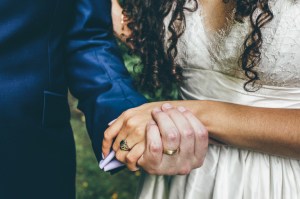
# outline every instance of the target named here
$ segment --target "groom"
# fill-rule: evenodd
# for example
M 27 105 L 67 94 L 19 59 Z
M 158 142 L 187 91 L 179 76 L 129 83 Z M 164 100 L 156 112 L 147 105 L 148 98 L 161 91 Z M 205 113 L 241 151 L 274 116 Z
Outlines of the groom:
M 133 89 L 131 80 L 123 65 L 115 42 L 111 33 L 110 0 L 0 0 L 0 7 L 0 199 L 70 199 L 75 198 L 75 150 L 72 132 L 69 121 L 70 115 L 67 99 L 68 89 L 79 99 L 79 109 L 83 111 L 86 117 L 87 126 L 96 156 L 100 161 L 102 136 L 107 124 L 125 110 L 144 103 L 145 99 Z
M 104 131 L 108 123 L 117 117 L 125 110 L 142 104 L 147 101 L 133 89 L 131 79 L 122 63 L 117 46 L 113 38 L 110 12 L 111 8 L 111 0 L 0 0 L 0 7 L 0 199 L 75 199 L 75 149 L 72 131 L 70 124 L 70 113 L 67 99 L 68 89 L 79 99 L 79 109 L 84 112 L 88 130 L 97 159 L 101 160 L 101 145 Z M 149 157 L 150 166 L 158 161 L 156 156 L 153 160 Z M 168 161 L 165 168 L 172 163 Z M 156 134 L 153 132 L 148 135 Z

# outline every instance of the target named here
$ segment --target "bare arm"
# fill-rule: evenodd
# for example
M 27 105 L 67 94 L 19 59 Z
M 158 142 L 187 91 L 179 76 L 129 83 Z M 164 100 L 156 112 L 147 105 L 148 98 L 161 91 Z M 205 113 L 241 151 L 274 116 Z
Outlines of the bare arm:
M 236 147 L 254 150 L 280 156 L 283 156 L 300 159 L 300 110 L 292 109 L 282 109 L 260 108 L 213 101 L 190 101 L 173 101 L 167 102 L 174 106 L 183 106 L 192 111 L 201 122 L 205 125 L 208 130 L 210 137 L 225 143 Z M 104 154 L 108 151 L 112 143 L 113 139 L 117 136 L 116 132 L 120 132 L 113 147 L 116 151 L 119 146 L 119 141 L 130 134 L 134 134 L 134 140 L 132 144 L 137 143 L 144 139 L 144 134 L 140 135 L 145 128 L 148 121 L 152 120 L 151 111 L 155 107 L 159 107 L 166 102 L 156 102 L 143 105 L 125 112 L 122 116 L 119 117 L 116 123 L 105 132 L 105 138 L 103 148 Z
M 250 149 L 280 156 L 286 156 L 299 159 L 300 157 L 300 110 L 290 109 L 259 108 L 255 107 L 245 106 L 219 102 L 207 101 L 199 102 L 195 101 L 191 101 L 192 106 L 195 108 L 195 113 L 200 120 L 204 123 L 210 133 L 210 136 L 220 141 L 237 147 Z M 200 106 L 197 106 L 198 102 Z

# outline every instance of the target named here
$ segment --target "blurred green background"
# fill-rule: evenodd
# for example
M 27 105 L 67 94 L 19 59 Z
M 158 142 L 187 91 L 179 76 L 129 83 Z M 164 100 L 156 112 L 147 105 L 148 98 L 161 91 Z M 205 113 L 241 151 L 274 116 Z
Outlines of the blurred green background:
M 133 199 L 135 194 L 140 174 L 140 172 L 130 172 L 126 169 L 114 175 L 111 175 L 100 170 L 97 164 L 85 126 L 85 121 L 84 117 L 81 112 L 76 109 L 77 102 L 74 98 L 70 96 L 70 104 L 72 112 L 72 118 L 71 122 L 73 127 L 76 145 L 77 157 L 77 177 L 76 181 L 77 191 L 77 199 Z M 121 46 L 121 49 L 125 63 L 128 69 L 133 76 L 137 76 L 137 72 L 133 73 L 133 66 L 140 62 L 136 56 L 131 56 L 127 53 L 127 49 L 123 46 Z

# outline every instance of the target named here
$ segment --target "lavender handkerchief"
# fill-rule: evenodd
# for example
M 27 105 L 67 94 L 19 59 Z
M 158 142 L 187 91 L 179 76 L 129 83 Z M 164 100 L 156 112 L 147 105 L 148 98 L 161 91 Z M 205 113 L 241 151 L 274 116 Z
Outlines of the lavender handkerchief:
M 99 166 L 101 170 L 102 168 L 105 172 L 110 171 L 114 169 L 116 169 L 120 167 L 124 166 L 124 164 L 118 161 L 115 157 L 115 152 L 113 151 L 111 151 L 108 156 L 104 159 L 100 161 Z

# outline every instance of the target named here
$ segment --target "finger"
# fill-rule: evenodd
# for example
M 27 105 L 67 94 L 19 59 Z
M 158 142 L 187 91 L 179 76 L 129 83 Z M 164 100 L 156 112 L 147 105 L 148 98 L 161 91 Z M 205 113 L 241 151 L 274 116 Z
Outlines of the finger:
M 205 157 L 207 151 L 208 145 L 208 132 L 206 128 L 196 116 L 190 112 L 190 111 L 182 109 L 181 111 L 182 111 L 184 115 L 189 121 L 191 125 L 192 125 L 195 132 L 195 156 L 197 160 L 199 166 L 201 166 Z
M 188 120 L 180 110 L 184 109 L 184 111 L 185 111 L 184 107 L 179 107 L 182 109 L 174 108 L 169 104 L 164 104 L 163 107 L 164 112 L 166 112 L 170 117 L 173 121 L 177 128 L 180 134 L 180 148 L 181 158 L 186 159 L 194 155 L 194 148 L 195 140 L 194 129 Z
M 133 149 L 136 144 L 134 137 L 134 135 L 128 135 L 126 130 L 122 130 L 125 129 L 126 129 L 126 127 L 122 128 L 122 129 L 120 133 L 115 140 L 113 144 L 113 150 L 116 151 L 116 158 L 121 162 L 125 164 L 126 164 L 126 156 L 128 155 L 129 151 Z M 125 151 L 120 148 L 121 142 L 122 142 L 125 141 L 127 145 L 128 149 L 128 151 Z
M 112 121 L 108 123 L 108 126 L 110 126 L 117 120 L 116 119 L 112 120 Z
M 160 134 L 161 134 L 162 138 L 163 148 L 166 149 L 171 150 L 175 150 L 179 147 L 180 141 L 180 133 L 179 133 L 177 128 L 173 121 L 168 115 L 168 114 L 161 111 L 161 109 L 157 108 L 155 108 L 152 112 L 152 116 L 154 120 L 155 120 L 158 126 Z
M 123 163 L 124 164 L 126 164 L 126 157 L 129 152 L 127 151 L 118 150 L 116 151 L 116 155 L 115 155 L 117 160 Z
M 119 133 L 115 139 L 113 143 L 113 146 L 112 147 L 114 151 L 118 151 L 120 148 L 120 142 L 124 140 L 126 140 L 128 147 L 131 148 L 134 146 L 132 144 L 131 146 L 130 139 L 128 142 L 127 137 L 128 135 L 126 130 L 122 130 L 125 128 L 123 127 L 119 132 Z
M 134 146 L 127 155 L 126 158 L 126 162 L 127 166 L 130 171 L 135 171 L 139 170 L 137 163 L 138 159 L 142 156 L 145 150 L 145 142 L 141 142 Z
M 131 132 L 130 134 L 123 130 L 122 131 L 117 137 L 113 145 L 113 148 L 116 149 L 120 147 L 120 143 L 123 139 L 124 141 L 124 137 L 126 137 L 126 141 L 129 148 L 132 149 L 134 147 L 139 143 L 144 142 L 145 138 L 146 127 L 143 129 L 138 130 L 134 129 L 134 132 Z
M 131 126 L 125 125 L 123 125 L 123 128 L 122 128 L 120 133 L 119 134 L 116 138 L 113 145 L 113 149 L 115 150 L 119 148 L 120 144 L 120 143 L 125 137 L 129 147 L 132 148 L 137 144 L 143 141 L 144 141 L 145 137 L 146 126 L 140 125 L 139 120 L 134 119 L 135 122 L 133 126 L 131 123 Z
M 104 133 L 104 138 L 102 144 L 102 151 L 105 158 L 109 153 L 111 149 L 114 138 L 118 135 L 119 132 L 122 127 L 123 123 L 123 119 L 122 115 L 114 121 L 106 130 Z
M 144 140 L 145 136 L 146 125 L 145 118 L 142 116 L 138 117 L 140 116 L 136 115 L 132 110 L 131 112 L 126 115 L 128 116 L 125 115 L 126 111 L 124 114 L 124 117 L 127 118 L 124 122 L 120 132 L 119 131 L 119 135 L 117 136 L 113 145 L 113 149 L 116 150 L 118 147 L 119 149 L 119 143 L 126 138 L 130 147 L 131 148 L 136 144 L 141 141 Z M 150 115 L 148 115 L 149 119 L 151 119 Z
M 154 121 L 150 121 L 147 126 L 146 137 L 146 147 L 144 153 L 140 159 L 138 161 L 138 165 L 139 165 L 146 171 L 152 174 L 155 170 L 159 169 L 162 159 L 162 150 L 163 152 L 162 142 L 160 134 L 158 127 Z

